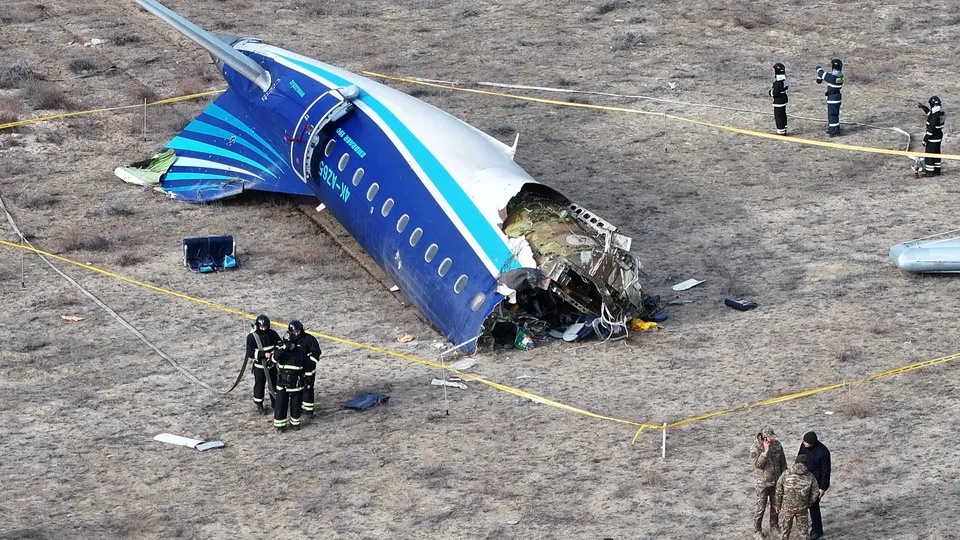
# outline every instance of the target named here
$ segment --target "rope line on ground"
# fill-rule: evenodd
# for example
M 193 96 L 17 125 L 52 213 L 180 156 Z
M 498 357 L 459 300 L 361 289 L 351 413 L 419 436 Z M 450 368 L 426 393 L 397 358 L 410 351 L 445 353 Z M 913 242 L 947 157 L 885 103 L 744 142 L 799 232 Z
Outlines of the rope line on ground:
M 480 86 L 486 86 L 558 93 L 594 95 L 627 99 L 646 100 L 669 104 L 716 109 L 769 116 L 773 116 L 773 112 L 748 109 L 704 103 L 688 102 L 642 95 L 623 94 L 594 91 L 523 85 L 481 81 L 473 84 Z M 891 130 L 909 136 L 899 128 L 894 127 L 878 126 L 857 122 L 843 121 L 841 125 L 854 125 L 883 130 Z M 789 115 L 790 120 L 795 119 L 818 122 L 824 122 L 823 118 L 813 118 L 795 115 Z M 433 80 L 410 77 L 414 80 L 428 82 L 446 82 Z M 449 84 L 458 84 L 451 81 Z
M 57 273 L 116 320 L 123 326 L 190 380 L 211 391 L 221 394 L 226 394 L 236 388 L 242 377 L 246 364 L 246 360 L 238 376 L 230 389 L 224 391 L 217 389 L 200 379 L 148 339 L 145 335 L 87 289 L 58 268 L 43 254 L 34 248 L 18 228 L 13 218 L 0 197 L 0 209 L 6 216 L 8 222 L 23 244 L 36 252 L 39 258 Z
M 447 370 L 457 374 L 461 378 L 478 382 L 496 389 L 563 410 L 598 419 L 641 427 L 655 427 L 628 420 L 602 415 L 578 408 L 516 388 L 489 380 L 481 376 L 460 371 L 444 363 L 436 362 L 375 346 L 318 332 L 308 331 L 312 336 L 380 353 L 418 363 L 423 365 Z M 0 240 L 0 245 L 22 249 L 71 264 L 87 270 L 161 293 L 196 303 L 224 312 L 240 316 L 250 320 L 255 320 L 257 316 L 218 304 L 128 278 L 100 268 L 46 252 L 33 247 Z M 187 375 L 193 380 L 192 375 Z
M 863 152 L 905 156 L 910 158 L 925 157 L 937 157 L 950 160 L 960 160 L 960 154 L 932 154 L 853 145 L 760 132 L 658 112 L 621 107 L 577 103 L 498 92 L 458 87 L 453 82 L 391 76 L 369 71 L 361 71 L 363 74 L 385 79 L 471 93 L 516 99 L 547 104 L 656 116 L 750 136 L 779 140 L 808 145 Z M 0 124 L 0 130 L 49 121 L 68 117 L 162 105 L 224 93 L 224 89 L 170 98 L 145 104 L 128 105 L 72 112 Z M 668 100 L 646 96 L 634 96 L 585 91 L 576 91 L 584 93 L 650 100 L 696 106 L 713 107 L 751 113 L 767 114 L 746 109 L 739 109 L 709 104 L 700 104 Z M 876 126 L 852 122 L 842 122 L 849 125 L 860 125 L 871 128 L 892 130 L 908 137 L 907 148 L 909 148 L 910 135 L 900 128 Z M 526 87 L 522 85 L 503 85 L 509 87 L 513 87 L 545 90 L 549 87 Z M 813 120 L 808 118 L 795 116 L 791 118 Z M 477 83 L 491 85 L 500 83 Z
M 597 419 L 618 423 L 632 425 L 638 428 L 631 442 L 633 446 L 644 429 L 655 429 L 666 430 L 749 409 L 781 403 L 836 389 L 855 386 L 887 377 L 949 362 L 960 358 L 960 353 L 954 354 L 895 368 L 852 382 L 846 382 L 815 388 L 709 413 L 663 425 L 644 423 L 603 415 L 575 407 L 513 387 L 492 381 L 481 376 L 460 371 L 447 364 L 428 360 L 353 340 L 338 337 L 318 332 L 307 331 L 316 337 L 372 351 L 418 363 L 422 365 L 451 371 L 464 379 L 474 381 L 499 390 L 562 410 Z M 33 247 L 0 240 L 0 245 L 29 251 L 58 260 L 138 286 L 203 305 L 217 310 L 254 320 L 257 316 L 211 302 L 128 278 L 100 268 L 46 252 Z
M 64 118 L 92 114 L 97 113 L 110 112 L 169 104 L 223 93 L 226 90 L 211 91 L 170 98 L 144 104 L 127 105 L 78 111 L 30 119 L 23 120 L 0 124 L 0 130 L 49 121 Z
M 802 391 L 735 407 L 698 416 L 679 421 L 662 426 L 651 426 L 659 429 L 665 430 L 736 412 L 763 406 L 777 404 L 813 395 L 819 393 L 842 388 L 856 386 L 887 377 L 949 362 L 960 358 L 960 353 L 953 354 L 900 367 L 881 372 L 853 382 L 844 382 Z M 650 426 L 643 426 L 638 429 L 630 445 L 634 444 L 642 431 Z
M 557 100 L 470 88 L 464 88 L 449 84 L 423 81 L 408 78 L 386 75 L 368 71 L 362 71 L 363 74 L 384 79 L 482 95 L 501 97 L 554 105 L 663 117 L 669 119 L 739 134 L 806 145 L 869 153 L 904 156 L 909 158 L 926 157 L 935 157 L 951 160 L 960 160 L 960 154 L 938 154 L 853 145 L 761 132 L 693 119 L 661 112 L 647 111 L 625 107 L 577 103 Z M 887 128 L 895 130 L 900 128 Z

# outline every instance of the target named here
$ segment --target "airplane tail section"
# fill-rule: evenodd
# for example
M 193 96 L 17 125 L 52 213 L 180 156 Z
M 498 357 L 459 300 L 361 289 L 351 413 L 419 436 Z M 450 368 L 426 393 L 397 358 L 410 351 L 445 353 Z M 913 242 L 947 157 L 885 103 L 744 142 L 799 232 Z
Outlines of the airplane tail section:
M 248 189 L 300 195 L 312 195 L 311 191 L 296 175 L 283 157 L 269 140 L 271 136 L 247 110 L 246 103 L 231 90 L 227 90 L 171 140 L 163 151 L 149 159 L 116 169 L 115 174 L 124 181 L 151 187 L 175 199 L 196 202 L 205 202 L 237 195 Z
M 226 64 L 251 81 L 265 92 L 270 88 L 271 76 L 269 72 L 254 61 L 231 46 L 236 39 L 227 42 L 202 29 L 183 17 L 154 0 L 133 0 L 138 4 L 205 49 L 220 63 Z

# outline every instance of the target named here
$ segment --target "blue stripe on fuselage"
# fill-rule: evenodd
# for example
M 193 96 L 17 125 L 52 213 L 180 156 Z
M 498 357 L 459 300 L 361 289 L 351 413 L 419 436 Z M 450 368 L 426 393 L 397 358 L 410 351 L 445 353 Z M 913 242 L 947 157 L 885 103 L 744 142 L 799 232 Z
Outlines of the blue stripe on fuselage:
M 203 142 L 178 135 L 167 144 L 167 147 L 179 150 L 184 150 L 204 154 L 213 155 L 247 164 L 255 167 L 277 178 L 278 176 L 274 171 L 260 163 L 237 153 L 226 150 L 213 144 Z
M 363 93 L 360 101 L 376 112 L 396 135 L 437 188 L 489 259 L 503 272 L 521 267 L 502 239 L 493 228 L 492 224 L 482 215 L 477 207 L 452 176 L 418 138 L 384 105 L 367 93 Z M 339 86 L 349 86 L 353 83 L 317 66 L 278 54 L 281 58 L 329 80 Z
M 199 120 L 195 120 L 186 126 L 185 131 L 199 133 L 223 139 L 226 144 L 231 144 L 235 142 L 251 150 L 259 155 L 275 166 L 281 166 L 284 164 L 282 160 L 278 162 L 269 157 L 266 153 L 242 137 L 230 132 Z
M 226 122 L 231 125 L 236 127 L 249 135 L 271 152 L 279 159 L 281 163 L 285 163 L 284 157 L 277 152 L 275 148 L 255 132 L 243 122 L 214 103 L 207 107 L 202 113 Z

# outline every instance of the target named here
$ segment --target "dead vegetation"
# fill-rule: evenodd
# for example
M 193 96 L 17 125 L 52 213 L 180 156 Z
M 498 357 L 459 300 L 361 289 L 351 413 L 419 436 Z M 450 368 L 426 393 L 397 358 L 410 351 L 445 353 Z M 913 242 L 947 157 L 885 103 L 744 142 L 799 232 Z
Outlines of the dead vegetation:
M 15 201 L 17 205 L 27 209 L 46 209 L 51 207 L 58 203 L 60 198 L 55 194 L 44 190 L 36 189 L 25 191 L 16 196 Z
M 75 107 L 73 102 L 69 99 L 64 91 L 57 83 L 38 79 L 30 79 L 22 82 L 20 86 L 23 97 L 33 105 L 34 109 L 41 110 L 71 110 Z
M 80 231 L 71 229 L 67 231 L 59 238 L 60 252 L 89 251 L 95 252 L 100 251 L 107 251 L 113 248 L 114 242 L 105 236 L 96 234 L 90 234 L 84 231 Z
M 23 24 L 36 22 L 47 15 L 47 5 L 37 2 L 30 2 L 19 0 L 9 0 L 0 6 L 0 23 L 5 24 Z
M 876 415 L 877 406 L 870 400 L 868 395 L 854 391 L 846 391 L 844 396 L 840 399 L 836 408 L 837 412 L 846 416 L 853 418 L 861 419 L 870 417 Z
M 69 67 L 72 73 L 80 75 L 91 72 L 97 69 L 97 65 L 94 60 L 86 58 L 75 59 L 70 62 Z
M 947 441 L 957 400 L 952 363 L 930 368 L 929 379 L 908 372 L 873 384 L 870 394 L 842 390 L 704 420 L 669 431 L 667 459 L 660 460 L 660 430 L 645 430 L 631 447 L 632 428 L 541 406 L 514 406 L 512 397 L 478 384 L 449 393 L 450 415 L 445 415 L 442 394 L 428 385 L 438 370 L 324 340 L 323 384 L 317 415 L 300 433 L 272 434 L 269 421 L 251 413 L 248 372 L 238 390 L 224 397 L 202 391 L 101 317 L 65 324 L 59 314 L 92 313 L 88 300 L 52 289 L 51 273 L 27 257 L 27 289 L 19 289 L 19 259 L 14 250 L 4 261 L 1 365 L 16 398 L 0 402 L 8 455 L 16 470 L 2 481 L 13 503 L 0 513 L 0 537 L 143 538 L 210 538 L 261 531 L 306 538 L 320 530 L 352 538 L 673 538 L 748 537 L 753 485 L 745 451 L 758 427 L 772 423 L 792 453 L 806 429 L 816 429 L 834 453 L 838 490 L 825 512 L 836 540 L 935 536 L 937 516 L 950 516 L 960 494 L 946 482 L 959 453 Z M 672 284 L 694 276 L 707 282 L 682 294 L 693 304 L 670 307 L 662 331 L 631 336 L 629 344 L 557 346 L 476 356 L 482 376 L 511 385 L 523 374 L 549 378 L 548 396 L 592 411 L 644 422 L 672 421 L 838 380 L 837 363 L 849 378 L 948 353 L 958 286 L 954 279 L 915 279 L 890 270 L 883 250 L 896 240 L 916 237 L 922 223 L 952 223 L 951 182 L 916 183 L 904 178 L 905 160 L 794 146 L 653 119 L 430 90 L 422 97 L 477 126 L 522 131 L 517 160 L 539 180 L 589 207 L 631 235 L 645 265 L 644 286 L 667 299 Z M 510 79 L 520 83 L 647 94 L 766 111 L 771 39 L 783 56 L 806 62 L 812 36 L 828 32 L 824 8 L 807 3 L 701 4 L 628 3 L 584 26 L 577 17 L 602 2 L 572 3 L 378 2 L 366 28 L 345 23 L 334 2 L 302 2 L 328 9 L 321 18 L 282 12 L 291 1 L 225 0 L 214 5 L 228 11 L 237 33 L 255 31 L 275 43 L 344 67 L 393 66 L 379 71 L 478 81 Z M 100 266 L 124 266 L 122 274 L 247 312 L 267 312 L 278 322 L 301 316 L 312 329 L 433 360 L 435 334 L 340 251 L 304 250 L 289 264 L 277 262 L 305 229 L 300 215 L 254 200 L 196 207 L 116 190 L 110 169 L 149 156 L 172 136 L 171 110 L 187 121 L 206 105 L 198 100 L 182 107 L 149 109 L 149 144 L 113 136 L 139 115 L 48 125 L 64 142 L 64 150 L 32 144 L 46 126 L 25 128 L 24 145 L 0 155 L 0 189 L 47 250 L 57 248 L 61 232 L 73 228 L 123 244 L 118 227 L 141 245 L 68 256 Z M 850 49 L 852 72 L 875 78 L 866 88 L 857 74 L 847 119 L 917 127 L 916 108 L 902 96 L 956 48 L 956 29 L 908 22 L 896 34 L 863 3 L 847 2 L 843 42 L 881 44 L 883 52 Z M 72 269 L 75 276 L 207 381 L 224 388 L 236 373 L 247 320 Z M 193 76 L 223 87 L 205 53 L 160 29 L 138 45 L 99 47 L 97 61 L 125 66 L 131 79 L 73 78 L 62 86 L 97 103 L 120 101 L 138 79 L 163 96 L 183 92 Z M 35 55 L 38 34 L 64 44 L 60 26 L 137 30 L 146 18 L 112 2 L 92 8 L 67 0 L 52 18 L 6 32 L 7 64 L 48 67 Z M 251 254 L 251 265 L 230 273 L 195 275 L 180 267 L 177 248 L 182 237 L 230 231 Z M 644 102 L 623 104 L 760 130 L 771 129 L 770 118 Z M 389 381 L 393 399 L 380 416 L 342 411 L 343 401 Z M 203 454 L 149 440 L 161 431 L 224 440 L 228 448 Z M 791 112 L 821 118 L 820 95 L 798 66 Z M 637 29 L 670 55 L 607 51 L 613 36 Z M 812 279 L 811 264 L 856 259 L 863 271 L 845 282 Z M 775 12 L 777 25 L 748 29 L 732 21 L 732 14 L 755 8 Z M 34 363 L 5 362 L 14 336 L 38 335 L 47 345 L 15 356 Z M 746 316 L 723 307 L 722 297 L 748 293 L 761 307 Z M 862 130 L 840 141 L 894 148 L 899 140 Z M 14 193 L 44 191 L 56 201 L 22 206 Z M 822 137 L 820 122 L 790 123 L 800 138 Z M 138 500 L 161 515 L 160 521 L 123 509 L 125 500 Z M 136 213 L 112 215 L 105 210 L 113 197 L 129 200 Z M 221 17 L 181 1 L 203 27 Z M 395 342 L 405 332 L 419 336 L 417 348 Z M 643 9 L 644 27 L 631 27 L 633 9 Z M 461 9 L 483 8 L 480 17 L 458 18 Z M 946 90 L 957 82 L 949 70 L 939 76 Z M 3 95 L 21 101 L 20 82 Z M 849 463 L 864 456 L 853 483 Z M 50 440 L 70 440 L 70 449 L 50 447 Z M 591 95 L 596 104 L 620 104 L 617 100 Z
M 111 42 L 117 46 L 124 46 L 126 45 L 139 43 L 143 40 L 140 35 L 129 31 L 122 31 L 113 35 Z
M 626 51 L 645 45 L 646 40 L 642 34 L 632 31 L 630 31 L 614 37 L 610 46 L 611 51 Z
M 35 80 L 39 78 L 37 74 L 32 67 L 25 63 L 17 63 L 0 69 L 0 89 L 17 89 L 21 88 L 27 83 Z

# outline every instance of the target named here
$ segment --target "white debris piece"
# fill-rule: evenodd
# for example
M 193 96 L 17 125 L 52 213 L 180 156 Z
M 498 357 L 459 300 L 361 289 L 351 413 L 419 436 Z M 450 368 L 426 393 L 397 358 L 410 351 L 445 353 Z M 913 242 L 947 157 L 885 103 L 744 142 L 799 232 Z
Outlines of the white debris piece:
M 476 360 L 472 358 L 468 358 L 457 361 L 451 364 L 453 368 L 459 371 L 463 371 L 468 369 L 472 367 L 476 364 Z
M 213 448 L 219 448 L 224 446 L 224 443 L 220 441 L 213 441 L 207 442 L 200 440 L 174 435 L 167 433 L 163 433 L 154 437 L 154 440 L 162 442 L 194 448 L 200 451 L 204 451 Z
M 445 386 L 458 388 L 466 390 L 467 388 L 466 384 L 461 382 L 447 381 L 440 379 L 435 379 L 432 380 L 431 384 L 437 386 Z
M 689 289 L 698 285 L 705 281 L 692 279 L 687 280 L 677 284 L 672 287 L 672 290 L 676 291 L 680 291 Z

